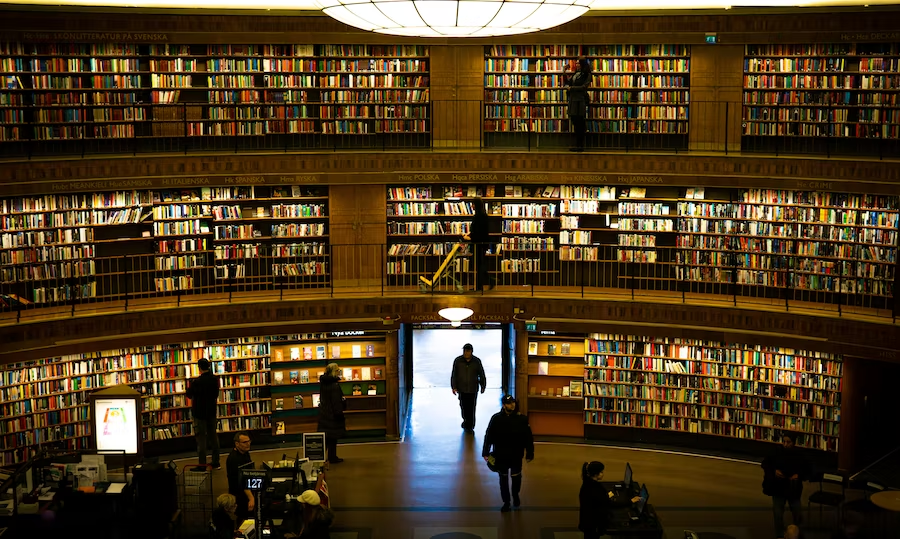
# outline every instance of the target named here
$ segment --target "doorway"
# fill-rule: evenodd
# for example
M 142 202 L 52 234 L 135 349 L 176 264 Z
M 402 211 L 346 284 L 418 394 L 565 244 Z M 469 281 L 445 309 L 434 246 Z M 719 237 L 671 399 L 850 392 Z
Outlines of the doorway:
M 411 415 L 407 434 L 417 440 L 441 443 L 466 434 L 461 428 L 461 416 L 458 397 L 453 395 L 450 385 L 451 372 L 454 359 L 462 353 L 463 344 L 472 344 L 474 355 L 481 359 L 487 381 L 485 393 L 477 395 L 475 434 L 480 438 L 491 416 L 499 410 L 503 388 L 508 386 L 506 380 L 509 375 L 509 369 L 504 369 L 504 360 L 510 355 L 504 346 L 507 331 L 501 325 L 452 328 L 442 325 L 424 325 L 413 328 L 410 335 L 411 347 L 410 361 L 411 381 Z

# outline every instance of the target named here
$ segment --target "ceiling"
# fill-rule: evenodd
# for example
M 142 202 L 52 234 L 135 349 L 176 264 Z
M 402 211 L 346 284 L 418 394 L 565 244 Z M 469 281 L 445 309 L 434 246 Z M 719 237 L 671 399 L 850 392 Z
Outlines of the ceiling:
M 787 8 L 808 7 L 850 7 L 900 4 L 900 0 L 595 0 L 591 6 L 592 14 L 602 14 L 606 12 L 633 12 L 637 10 L 678 10 L 701 9 L 762 8 L 783 7 Z M 276 10 L 280 12 L 299 10 L 304 11 L 320 11 L 315 0 L 255 0 L 251 3 L 244 0 L 39 0 L 5 0 L 0 2 L 0 6 L 67 6 L 181 9 L 240 10 Z

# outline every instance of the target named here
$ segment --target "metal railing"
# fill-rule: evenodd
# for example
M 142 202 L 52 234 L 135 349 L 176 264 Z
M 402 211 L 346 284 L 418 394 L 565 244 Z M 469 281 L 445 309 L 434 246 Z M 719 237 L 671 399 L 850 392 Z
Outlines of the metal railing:
M 37 106 L 22 106 L 18 124 L 0 124 L 0 156 L 13 159 L 39 159 L 48 157 L 213 152 L 246 152 L 435 150 L 452 149 L 555 151 L 574 145 L 566 105 L 529 102 L 492 103 L 479 100 L 444 100 L 390 105 L 360 105 L 354 118 L 341 118 L 338 109 L 344 103 L 306 103 L 214 104 L 208 103 L 97 105 L 78 104 L 70 106 L 72 122 L 38 123 Z M 844 117 L 831 115 L 820 120 L 806 120 L 801 116 L 807 109 L 723 101 L 694 101 L 663 108 L 635 102 L 606 108 L 595 101 L 587 118 L 586 151 L 648 151 L 788 154 L 792 155 L 849 156 L 878 159 L 900 155 L 900 126 L 896 122 L 896 111 L 889 106 L 868 105 L 865 118 L 848 123 Z M 106 108 L 117 111 L 113 117 L 101 112 Z
M 571 246 L 549 251 L 501 251 L 497 244 L 478 246 L 466 245 L 441 274 L 437 273 L 445 254 L 426 254 L 381 244 L 323 246 L 315 253 L 292 256 L 270 256 L 262 248 L 258 257 L 219 259 L 214 252 L 132 255 L 57 262 L 6 265 L 0 289 L 0 319 L 8 323 L 50 316 L 72 316 L 93 311 L 125 311 L 153 307 L 328 297 L 353 298 L 415 293 L 430 294 L 481 294 L 547 297 L 614 298 L 626 301 L 658 301 L 810 312 L 838 316 L 847 314 L 890 319 L 896 317 L 894 264 L 873 264 L 861 256 L 815 271 L 798 255 L 766 254 L 753 263 L 740 252 L 724 252 L 718 262 L 694 260 L 690 249 L 674 247 Z

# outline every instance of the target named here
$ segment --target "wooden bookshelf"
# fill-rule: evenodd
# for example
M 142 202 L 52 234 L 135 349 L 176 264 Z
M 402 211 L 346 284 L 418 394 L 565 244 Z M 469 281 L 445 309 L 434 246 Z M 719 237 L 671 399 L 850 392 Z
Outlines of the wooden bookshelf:
M 57 442 L 73 449 L 89 448 L 90 426 L 88 394 L 96 389 L 125 383 L 142 393 L 142 434 L 144 442 L 192 436 L 190 402 L 184 394 L 191 379 L 200 375 L 196 363 L 200 358 L 207 358 L 221 385 L 218 408 L 219 432 L 265 429 L 269 428 L 269 399 L 260 397 L 260 389 L 269 385 L 269 337 L 248 338 L 168 344 L 57 357 L 25 363 L 5 365 L 0 373 L 0 394 L 3 398 L 0 408 L 4 419 L 0 424 L 0 460 L 4 464 L 23 462 L 39 443 Z
M 672 431 L 702 435 L 712 435 L 779 443 L 781 432 L 789 431 L 799 435 L 799 446 L 826 451 L 837 451 L 840 431 L 842 359 L 825 353 L 756 345 L 630 335 L 592 334 L 585 341 L 585 425 Z
M 584 437 L 583 407 L 584 345 L 583 336 L 547 336 L 529 335 L 528 354 L 528 401 L 527 406 L 529 421 L 535 434 Z M 582 387 L 582 393 L 578 391 L 578 385 Z
M 746 45 L 744 64 L 743 146 L 754 149 L 779 148 L 790 152 L 793 139 L 803 139 L 808 149 L 814 144 L 842 144 L 861 139 L 891 141 L 900 141 L 900 45 L 881 43 L 844 43 L 838 44 L 766 45 Z
M 563 146 L 571 144 L 564 75 L 579 57 L 585 57 L 592 63 L 593 79 L 587 122 L 589 145 L 605 147 L 648 147 L 687 148 L 690 69 L 690 46 L 676 45 L 485 45 L 485 141 L 488 146 L 502 145 L 530 133 L 537 136 L 536 143 L 540 146 Z
M 498 187 L 494 196 L 487 198 L 492 214 L 501 218 L 501 240 L 493 257 L 496 261 L 496 270 L 492 271 L 499 282 L 506 284 L 545 284 L 552 274 L 558 273 L 558 261 L 557 248 L 559 244 L 560 224 L 560 191 L 558 186 L 507 185 Z
M 382 435 L 387 428 L 386 378 L 385 361 L 386 344 L 383 333 L 356 337 L 346 336 L 327 338 L 324 334 L 308 339 L 290 342 L 280 342 L 272 347 L 272 405 L 273 414 L 272 431 L 274 435 L 288 435 L 316 431 L 317 425 L 320 379 L 328 363 L 335 362 L 344 370 L 340 386 L 347 400 L 346 419 L 347 431 L 380 431 Z

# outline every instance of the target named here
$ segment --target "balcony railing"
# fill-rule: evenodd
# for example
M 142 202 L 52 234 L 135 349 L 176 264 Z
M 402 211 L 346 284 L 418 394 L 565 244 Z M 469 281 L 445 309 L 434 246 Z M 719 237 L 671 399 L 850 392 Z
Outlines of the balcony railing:
M 479 100 L 451 100 L 417 104 L 415 117 L 406 117 L 385 107 L 369 106 L 364 117 L 351 126 L 341 124 L 342 118 L 322 118 L 319 110 L 335 103 L 271 104 L 214 104 L 222 118 L 209 118 L 210 103 L 152 104 L 138 103 L 116 107 L 116 116 L 96 120 L 92 105 L 73 105 L 72 122 L 38 123 L 38 114 L 23 106 L 15 124 L 0 122 L 0 158 L 26 159 L 62 156 L 130 155 L 170 153 L 227 152 L 359 151 L 468 149 L 487 150 L 550 151 L 569 148 L 574 142 L 564 105 L 533 107 L 534 103 L 487 104 Z M 805 121 L 790 108 L 719 101 L 695 101 L 663 108 L 631 104 L 616 107 L 614 116 L 593 108 L 587 123 L 586 151 L 650 151 L 788 154 L 792 155 L 849 156 L 878 159 L 900 155 L 900 136 L 894 107 L 867 106 L 867 116 L 878 121 L 835 121 L 833 114 L 820 121 Z
M 689 262 L 691 250 L 673 247 L 644 247 L 598 246 L 593 260 L 560 260 L 561 251 L 497 251 L 496 243 L 485 247 L 483 290 L 475 290 L 477 277 L 476 258 L 468 245 L 450 262 L 445 272 L 437 274 L 443 255 L 391 255 L 388 245 L 329 245 L 324 252 L 299 256 L 266 256 L 221 260 L 212 253 L 152 254 L 3 266 L 4 282 L 0 283 L 1 320 L 6 323 L 95 312 L 115 312 L 157 307 L 326 297 L 351 298 L 405 294 L 484 294 L 502 296 L 566 297 L 616 299 L 624 301 L 657 301 L 816 313 L 832 316 L 850 315 L 886 319 L 896 318 L 894 266 L 884 265 L 883 275 L 875 273 L 866 259 L 847 259 L 828 268 L 805 267 L 792 255 L 765 255 L 765 268 L 753 268 L 740 252 L 723 252 L 717 264 Z

